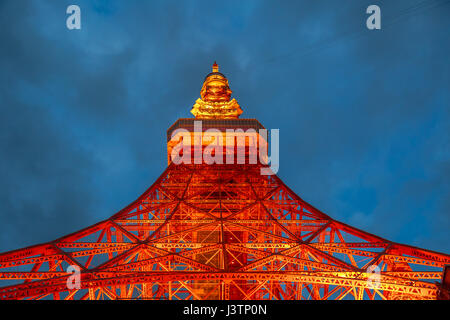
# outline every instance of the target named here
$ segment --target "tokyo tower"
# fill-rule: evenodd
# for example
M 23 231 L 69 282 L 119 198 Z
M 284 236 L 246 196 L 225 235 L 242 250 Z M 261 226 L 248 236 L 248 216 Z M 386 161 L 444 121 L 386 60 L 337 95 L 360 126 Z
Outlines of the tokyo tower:
M 167 131 L 168 167 L 154 183 L 135 201 L 109 218 L 79 231 L 49 242 L 0 254 L 0 299 L 18 300 L 61 299 L 71 300 L 126 299 L 176 300 L 331 300 L 350 299 L 361 300 L 448 299 L 450 280 L 450 255 L 392 242 L 336 220 L 304 201 L 277 177 L 268 165 L 269 143 L 266 129 L 255 119 L 239 119 L 243 111 L 236 100 L 232 98 L 228 81 L 214 62 L 212 72 L 206 76 L 200 94 L 191 111 L 195 118 L 178 119 Z

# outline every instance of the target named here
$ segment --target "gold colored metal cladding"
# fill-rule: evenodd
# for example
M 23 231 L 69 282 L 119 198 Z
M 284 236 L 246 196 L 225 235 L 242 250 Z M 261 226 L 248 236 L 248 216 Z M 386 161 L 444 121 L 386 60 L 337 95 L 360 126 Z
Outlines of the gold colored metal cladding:
M 231 94 L 232 92 L 229 86 L 227 78 L 219 72 L 219 67 L 215 61 L 212 67 L 212 73 L 208 74 L 204 82 L 200 93 L 201 98 L 197 99 L 191 111 L 192 114 L 198 119 L 237 119 L 243 112 L 236 100 L 231 98 Z

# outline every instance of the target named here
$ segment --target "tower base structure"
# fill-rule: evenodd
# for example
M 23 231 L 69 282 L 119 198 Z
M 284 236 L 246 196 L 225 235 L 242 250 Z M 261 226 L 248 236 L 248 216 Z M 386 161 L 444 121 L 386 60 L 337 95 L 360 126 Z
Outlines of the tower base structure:
M 449 255 L 391 242 L 332 219 L 300 198 L 276 176 L 260 175 L 260 165 L 179 165 L 171 164 L 152 186 L 134 202 L 108 219 L 89 227 L 51 242 L 0 254 L 0 281 L 14 283 L 0 288 L 0 299 L 224 299 L 296 299 L 437 299 L 444 265 L 450 263 Z M 66 272 L 71 265 L 80 269 L 79 288 L 74 287 L 76 274 Z

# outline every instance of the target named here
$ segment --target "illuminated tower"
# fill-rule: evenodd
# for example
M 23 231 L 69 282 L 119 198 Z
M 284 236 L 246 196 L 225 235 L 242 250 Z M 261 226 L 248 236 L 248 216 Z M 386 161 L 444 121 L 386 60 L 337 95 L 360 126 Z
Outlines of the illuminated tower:
M 179 119 L 169 128 L 167 136 L 168 167 L 149 189 L 135 201 L 109 218 L 94 225 L 50 242 L 0 254 L 0 299 L 326 299 L 435 299 L 448 296 L 449 277 L 441 284 L 444 266 L 450 263 L 450 255 L 395 243 L 337 221 L 302 200 L 266 167 L 268 141 L 263 127 L 256 119 L 239 119 L 242 110 L 236 100 L 232 98 L 228 80 L 214 63 L 212 72 L 205 78 L 201 92 L 191 111 L 195 118 Z M 79 280 L 69 271 L 80 270 Z

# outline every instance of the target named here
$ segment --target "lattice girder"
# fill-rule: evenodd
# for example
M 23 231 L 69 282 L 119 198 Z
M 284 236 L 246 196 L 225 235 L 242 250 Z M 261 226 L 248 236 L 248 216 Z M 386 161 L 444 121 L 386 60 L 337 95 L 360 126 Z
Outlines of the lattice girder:
M 395 243 L 336 221 L 301 199 L 276 176 L 260 175 L 260 165 L 177 165 L 171 164 L 150 188 L 134 202 L 108 219 L 86 228 L 48 243 L 0 254 L 0 299 L 275 299 L 436 299 L 443 266 L 450 263 L 449 255 Z M 76 265 L 81 269 L 80 289 L 68 290 L 67 279 L 72 275 L 66 272 L 69 265 Z M 379 267 L 380 273 L 376 287 L 371 286 L 373 274 L 367 270 L 371 266 Z

